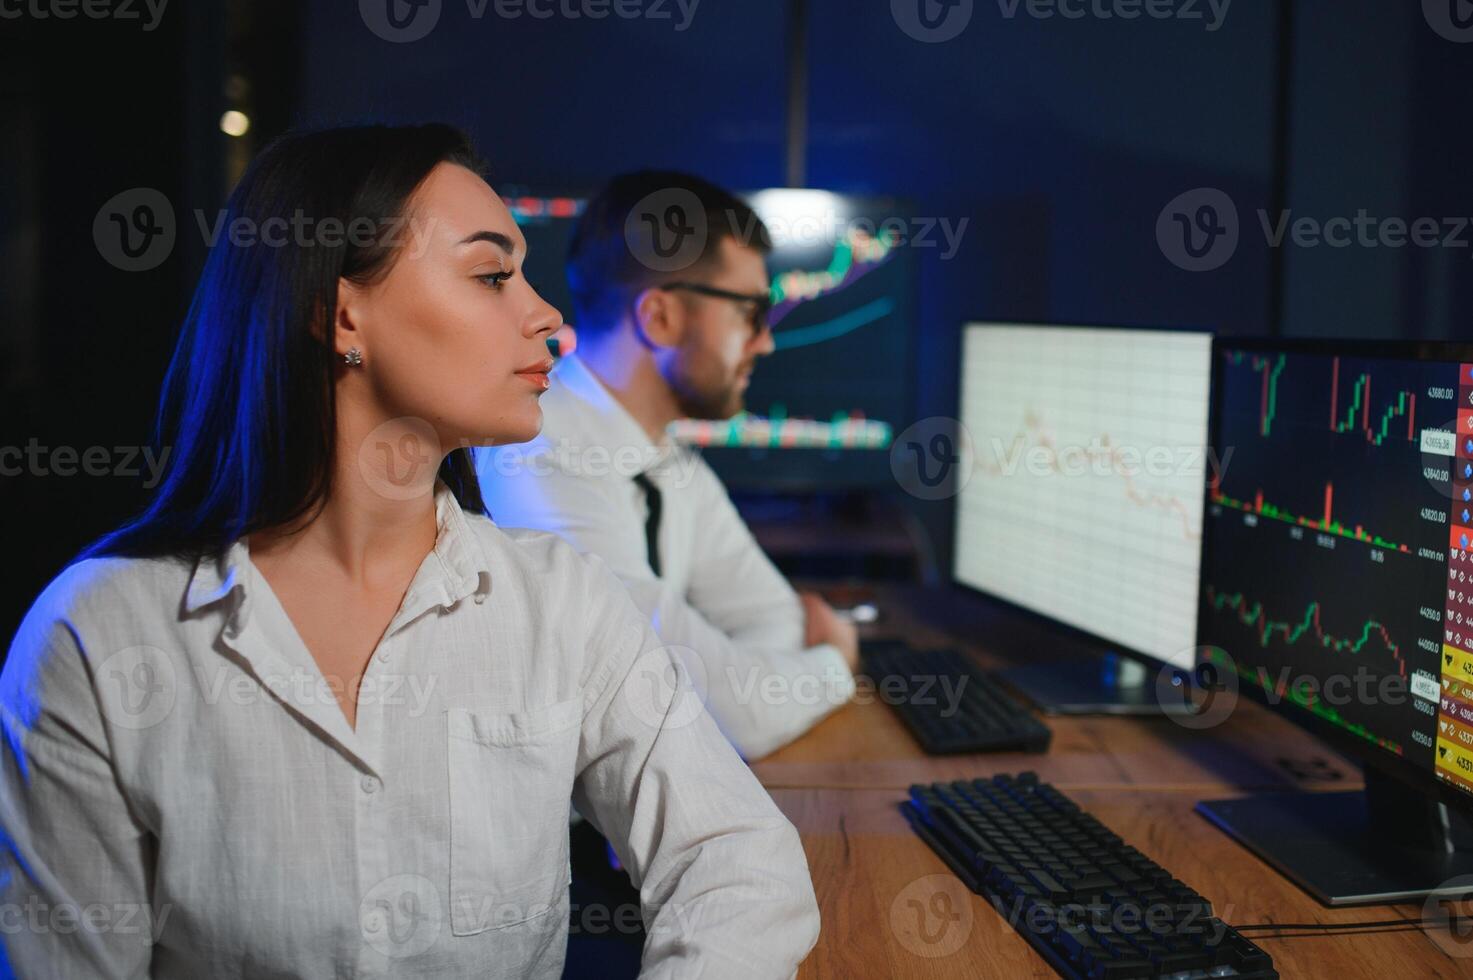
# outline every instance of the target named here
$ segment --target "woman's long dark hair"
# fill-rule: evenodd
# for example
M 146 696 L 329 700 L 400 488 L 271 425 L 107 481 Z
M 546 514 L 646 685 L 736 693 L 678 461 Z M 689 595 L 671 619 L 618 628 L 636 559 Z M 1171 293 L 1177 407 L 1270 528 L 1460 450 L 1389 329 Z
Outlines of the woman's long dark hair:
M 78 557 L 192 555 L 217 552 L 248 533 L 289 524 L 320 511 L 330 489 L 336 436 L 334 382 L 339 360 L 331 344 L 339 278 L 366 285 L 384 276 L 407 235 L 407 199 L 438 163 L 451 162 L 481 171 L 466 135 L 444 124 L 400 127 L 369 126 L 287 134 L 257 156 L 232 194 L 196 290 L 163 385 L 153 439 L 169 452 L 167 469 L 155 496 L 140 516 L 92 544 Z M 466 510 L 485 512 L 469 449 L 457 448 L 442 462 L 439 473 Z M 231 236 L 232 224 L 243 218 L 255 237 Z

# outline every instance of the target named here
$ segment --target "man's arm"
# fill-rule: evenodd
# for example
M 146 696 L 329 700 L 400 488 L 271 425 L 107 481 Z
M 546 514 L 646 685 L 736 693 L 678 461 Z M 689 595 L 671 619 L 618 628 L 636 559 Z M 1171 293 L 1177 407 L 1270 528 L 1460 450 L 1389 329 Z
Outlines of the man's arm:
M 693 556 L 687 599 L 708 621 L 737 641 L 784 647 L 838 646 L 844 650 L 851 670 L 857 669 L 856 643 L 851 625 L 839 622 L 825 602 L 816 595 L 799 596 L 761 548 L 733 504 L 722 482 L 703 460 L 691 453 L 681 460 L 702 515 L 701 546 Z M 740 582 L 742 587 L 735 590 L 731 584 Z
M 597 559 L 579 559 L 590 573 L 583 589 L 587 652 L 592 663 L 573 804 L 610 840 L 639 892 L 648 938 L 644 951 L 641 978 L 708 978 L 791 977 L 817 940 L 820 916 L 798 834 L 713 724 L 649 624 Z
M 714 720 L 744 758 L 757 759 L 792 741 L 853 696 L 855 684 L 848 657 L 833 644 L 804 647 L 804 614 L 796 596 L 755 544 L 717 481 L 716 489 L 724 508 L 714 508 L 709 537 L 703 526 L 699 551 L 701 590 L 720 622 L 713 622 L 705 610 L 655 577 L 647 561 L 641 493 L 632 481 L 568 474 L 549 465 L 525 459 L 499 473 L 482 456 L 479 461 L 483 491 L 497 524 L 529 527 L 556 532 L 585 554 L 597 554 L 619 578 L 662 638 L 685 662 Z M 709 485 L 702 487 L 704 505 L 711 494 Z M 719 558 L 704 557 L 708 545 Z

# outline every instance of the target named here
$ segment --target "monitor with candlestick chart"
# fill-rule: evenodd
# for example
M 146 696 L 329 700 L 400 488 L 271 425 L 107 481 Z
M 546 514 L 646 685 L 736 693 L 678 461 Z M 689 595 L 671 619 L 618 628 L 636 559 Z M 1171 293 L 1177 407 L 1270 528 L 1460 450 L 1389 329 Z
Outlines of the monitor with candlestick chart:
M 1345 733 L 1467 790 L 1473 786 L 1473 653 L 1473 562 L 1473 419 L 1471 366 L 1451 360 L 1402 358 L 1373 353 L 1225 343 L 1219 345 L 1220 406 L 1217 439 L 1235 449 L 1231 464 L 1210 484 L 1201 607 L 1203 646 L 1241 678 Z
M 1400 901 L 1429 895 L 1470 873 L 1472 829 L 1463 815 L 1473 811 L 1473 518 L 1473 346 L 1221 339 L 1214 350 L 1213 443 L 1232 450 L 1232 460 L 1208 483 L 1200 589 L 1198 677 L 1219 691 L 1249 694 L 1317 733 L 1365 766 L 1365 792 L 1271 794 L 1202 801 L 1197 811 L 1328 904 Z

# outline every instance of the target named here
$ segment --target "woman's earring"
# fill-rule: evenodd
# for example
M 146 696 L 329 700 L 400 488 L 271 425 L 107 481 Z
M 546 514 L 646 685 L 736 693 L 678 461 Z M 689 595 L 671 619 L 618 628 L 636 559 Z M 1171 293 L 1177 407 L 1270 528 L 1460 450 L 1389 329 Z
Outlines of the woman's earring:
M 360 349 L 356 346 L 349 349 L 343 356 L 344 362 L 349 366 L 355 367 L 362 365 L 362 354 Z

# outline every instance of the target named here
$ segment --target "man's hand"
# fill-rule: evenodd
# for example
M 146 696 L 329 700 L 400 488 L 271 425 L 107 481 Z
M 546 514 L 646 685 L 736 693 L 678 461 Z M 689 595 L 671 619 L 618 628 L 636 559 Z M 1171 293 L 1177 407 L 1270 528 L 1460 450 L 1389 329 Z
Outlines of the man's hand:
M 805 614 L 805 648 L 826 643 L 839 649 L 852 674 L 859 669 L 858 639 L 855 625 L 840 617 L 821 596 L 810 592 L 800 592 L 798 595 Z

